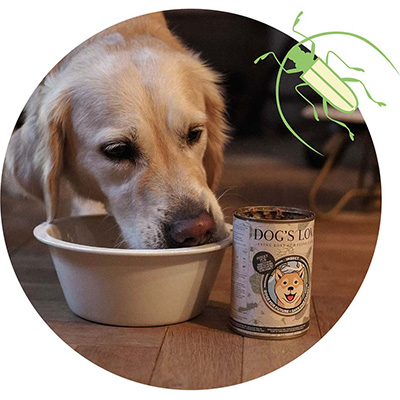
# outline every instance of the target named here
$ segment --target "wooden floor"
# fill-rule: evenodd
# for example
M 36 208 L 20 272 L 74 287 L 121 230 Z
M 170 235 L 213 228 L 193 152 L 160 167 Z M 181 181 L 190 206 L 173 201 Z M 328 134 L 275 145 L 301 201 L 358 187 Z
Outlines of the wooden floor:
M 169 326 L 149 328 L 125 328 L 101 325 L 86 321 L 74 315 L 67 306 L 47 249 L 32 237 L 32 228 L 44 218 L 42 211 L 34 204 L 27 200 L 15 200 L 3 194 L 2 201 L 3 226 L 8 250 L 17 276 L 27 296 L 39 314 L 58 336 L 79 353 L 96 364 L 116 374 L 138 382 L 168 388 L 197 389 L 221 387 L 247 381 L 264 375 L 290 362 L 311 347 L 329 331 L 349 305 L 361 284 L 369 266 L 375 246 L 379 224 L 379 212 L 343 212 L 332 220 L 316 219 L 315 244 L 312 284 L 312 317 L 310 329 L 306 335 L 295 339 L 274 341 L 246 338 L 229 331 L 228 318 L 230 296 L 231 250 L 227 252 L 205 311 L 199 317 L 187 322 Z M 240 161 L 227 159 L 227 169 L 221 187 L 221 193 L 227 188 L 232 189 L 220 199 L 229 221 L 232 209 L 239 205 L 260 204 L 278 204 L 306 206 L 308 192 L 317 172 L 294 167 L 282 169 L 281 165 L 269 161 L 262 167 L 255 161 L 249 165 L 250 171 L 244 173 Z M 320 197 L 332 200 L 353 183 L 351 172 L 341 171 L 346 177 L 344 184 L 339 174 L 333 178 L 334 185 L 328 185 Z

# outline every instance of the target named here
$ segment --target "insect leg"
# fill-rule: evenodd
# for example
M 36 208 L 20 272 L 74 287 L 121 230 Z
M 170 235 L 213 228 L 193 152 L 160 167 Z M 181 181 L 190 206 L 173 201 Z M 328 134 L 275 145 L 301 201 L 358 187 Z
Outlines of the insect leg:
M 371 100 L 380 106 L 386 106 L 386 104 L 382 102 L 379 102 L 373 99 L 367 89 L 363 82 L 357 79 L 353 78 L 343 78 L 342 80 L 345 82 L 356 82 L 360 83 L 363 87 L 369 99 Z
M 311 52 L 313 59 L 315 56 L 315 43 L 311 40 L 310 39 L 311 43 Z
M 353 67 L 351 67 L 342 59 L 334 52 L 332 51 L 328 51 L 326 58 L 326 64 L 328 64 L 329 53 L 330 54 L 332 54 L 336 56 L 347 68 L 358 71 L 362 72 L 366 72 L 361 68 Z
M 323 109 L 325 114 L 327 118 L 333 122 L 334 122 L 345 128 L 348 131 L 350 139 L 353 141 L 354 141 L 354 135 L 351 131 L 347 126 L 347 125 L 340 121 L 336 120 L 332 118 L 328 115 L 328 106 L 327 102 L 325 98 L 324 97 L 322 102 L 323 104 Z
M 313 103 L 302 94 L 298 89 L 300 87 L 308 86 L 308 84 L 306 83 L 300 83 L 302 84 L 298 84 L 295 88 L 296 92 L 305 100 L 312 106 L 314 114 L 316 121 L 320 121 L 319 120 L 318 114 L 315 107 Z
M 265 60 L 269 55 L 273 55 L 276 61 L 282 69 L 285 72 L 289 74 L 295 73 L 302 72 L 302 70 L 298 68 L 295 68 L 286 70 L 278 59 L 274 52 L 270 52 L 266 53 L 257 58 L 254 62 L 254 64 L 256 64 L 261 60 Z

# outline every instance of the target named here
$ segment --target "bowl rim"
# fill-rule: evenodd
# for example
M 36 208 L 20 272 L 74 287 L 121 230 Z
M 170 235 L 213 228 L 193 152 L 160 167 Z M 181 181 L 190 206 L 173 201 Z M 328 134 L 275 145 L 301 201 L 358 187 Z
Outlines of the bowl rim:
M 87 217 L 103 217 L 108 214 L 96 214 L 92 215 L 86 215 L 58 218 L 51 222 L 43 222 L 34 228 L 33 233 L 36 239 L 48 246 L 76 252 L 95 254 L 127 256 L 167 256 L 190 255 L 213 252 L 226 248 L 232 244 L 233 237 L 231 224 L 225 223 L 226 230 L 229 232 L 228 236 L 217 242 L 194 247 L 173 248 L 163 249 L 127 249 L 100 247 L 81 244 L 77 244 L 56 238 L 49 233 L 49 229 L 58 222 L 73 219 L 81 219 Z

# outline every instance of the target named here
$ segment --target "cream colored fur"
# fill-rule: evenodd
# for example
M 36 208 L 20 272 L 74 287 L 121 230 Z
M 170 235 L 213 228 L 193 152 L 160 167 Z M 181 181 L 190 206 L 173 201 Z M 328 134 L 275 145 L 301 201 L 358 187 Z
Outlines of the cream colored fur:
M 219 87 L 219 77 L 192 52 L 186 49 L 168 30 L 163 15 L 157 13 L 127 21 L 102 32 L 81 45 L 57 65 L 37 88 L 27 103 L 24 125 L 13 133 L 6 156 L 4 179 L 12 177 L 25 192 L 44 200 L 49 222 L 60 214 L 60 194 L 63 198 L 62 206 L 69 210 L 75 195 L 88 200 L 93 204 L 103 204 L 106 210 L 116 218 L 128 246 L 135 248 L 165 248 L 165 226 L 178 216 L 188 214 L 194 209 L 209 211 L 216 223 L 215 241 L 224 236 L 223 214 L 212 191 L 217 187 L 222 167 L 226 125 L 224 118 L 224 103 Z M 119 140 L 132 141 L 140 156 L 133 162 L 112 162 L 99 150 L 104 143 Z M 197 143 L 188 146 L 187 135 L 191 126 L 201 126 L 202 134 Z

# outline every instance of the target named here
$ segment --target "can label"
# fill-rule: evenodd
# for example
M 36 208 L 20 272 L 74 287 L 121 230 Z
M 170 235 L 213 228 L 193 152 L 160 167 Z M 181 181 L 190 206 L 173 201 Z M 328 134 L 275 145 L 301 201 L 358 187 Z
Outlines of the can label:
M 302 221 L 257 221 L 234 217 L 233 230 L 233 259 L 230 322 L 233 329 L 242 333 L 257 336 L 270 336 L 281 337 L 297 335 L 308 329 L 310 316 L 311 272 L 313 252 L 314 220 Z

